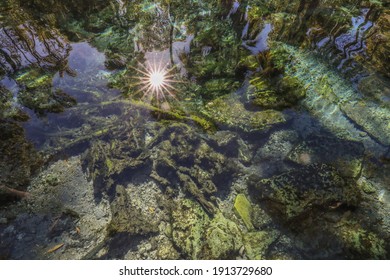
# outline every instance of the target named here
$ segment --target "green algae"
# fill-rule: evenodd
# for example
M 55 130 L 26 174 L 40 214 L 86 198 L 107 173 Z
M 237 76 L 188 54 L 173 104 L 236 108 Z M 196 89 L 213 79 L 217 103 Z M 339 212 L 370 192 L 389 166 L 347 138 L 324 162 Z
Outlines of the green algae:
M 276 232 L 259 231 L 247 233 L 243 232 L 236 223 L 224 216 L 221 212 L 217 212 L 212 218 L 208 217 L 204 210 L 197 204 L 190 200 L 185 199 L 180 201 L 172 213 L 172 235 L 174 243 L 191 259 L 233 259 L 238 257 L 245 252 L 246 257 L 253 259 L 264 259 L 268 248 L 277 237 Z
M 181 200 L 177 208 L 172 213 L 172 229 L 173 239 L 176 245 L 192 259 L 232 259 L 245 257 L 251 259 L 265 259 L 269 246 L 275 241 L 278 236 L 277 231 L 261 231 L 243 232 L 236 223 L 226 217 L 219 211 L 211 218 L 207 216 L 203 209 L 189 200 Z
M 0 117 L 2 118 L 6 118 L 8 114 L 7 115 L 7 111 L 9 111 L 12 106 L 12 101 L 11 103 L 12 97 L 12 93 L 2 86 L 0 86 Z
M 15 106 L 12 93 L 7 89 L 1 85 L 0 86 L 0 120 L 7 120 L 22 121 L 27 121 L 29 120 L 29 116 L 21 109 L 17 106 Z
M 41 114 L 48 112 L 63 112 L 65 109 L 76 105 L 77 100 L 60 89 L 52 89 L 52 81 L 54 74 L 48 74 L 42 70 L 33 68 L 19 76 L 16 80 L 20 86 L 24 86 L 26 88 L 18 93 L 18 101 L 25 106 Z
M 372 182 L 368 179 L 363 176 L 361 176 L 357 182 L 358 187 L 366 194 L 368 194 L 368 195 L 377 193 L 377 190 Z
M 250 203 L 244 194 L 238 194 L 235 199 L 234 204 L 234 210 L 237 216 L 241 218 L 248 230 L 253 230 L 254 228 L 252 221 L 251 214 L 252 216 L 252 207 Z

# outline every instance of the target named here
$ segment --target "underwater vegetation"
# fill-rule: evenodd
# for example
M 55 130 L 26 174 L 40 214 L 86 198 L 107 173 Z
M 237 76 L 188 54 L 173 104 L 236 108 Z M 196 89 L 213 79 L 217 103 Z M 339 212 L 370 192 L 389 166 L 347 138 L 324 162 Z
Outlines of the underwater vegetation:
M 390 255 L 390 88 L 389 63 L 390 41 L 390 9 L 387 1 L 335 0 L 324 1 L 284 0 L 197 1 L 167 0 L 18 1 L 9 0 L 0 2 L 0 259 L 388 259 Z

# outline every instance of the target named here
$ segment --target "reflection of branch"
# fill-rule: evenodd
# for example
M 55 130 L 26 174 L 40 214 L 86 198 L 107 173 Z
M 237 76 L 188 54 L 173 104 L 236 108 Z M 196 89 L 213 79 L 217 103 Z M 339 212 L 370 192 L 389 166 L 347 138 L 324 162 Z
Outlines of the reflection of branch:
M 29 48 L 30 52 L 32 52 L 32 49 L 36 50 L 36 46 L 34 33 L 33 33 L 32 29 L 28 28 L 30 27 L 25 25 L 25 24 L 21 25 L 24 27 L 26 31 L 24 32 L 29 33 L 30 35 L 30 37 L 27 33 L 27 36 L 26 37 L 22 36 L 20 34 L 18 35 L 26 41 L 28 41 L 32 44 L 31 48 Z M 29 43 L 28 42 L 25 44 L 29 45 Z M 31 40 L 27 40 L 28 37 Z M 38 54 L 38 55 L 40 58 L 42 57 Z
M 3 190 L 8 193 L 16 196 L 20 198 L 27 198 L 31 196 L 31 194 L 27 192 L 21 191 L 11 188 L 1 185 L 0 186 L 0 190 Z
M 18 70 L 17 69 L 17 66 L 15 62 L 12 58 L 13 57 L 9 56 L 7 52 L 6 52 L 2 49 L 0 49 L 0 57 L 3 57 L 5 61 L 4 63 L 4 67 L 6 67 L 6 63 L 7 63 L 11 66 L 14 71 Z M 2 64 L 1 61 L 0 63 Z
M 5 27 L 3 30 L 3 31 L 5 35 L 9 38 L 10 42 L 12 42 L 13 46 L 19 51 L 30 64 L 33 64 L 33 62 L 28 59 L 28 58 L 23 51 L 23 50 L 20 49 L 18 45 L 12 38 L 8 33 Z M 19 61 L 20 63 L 21 65 L 21 61 Z M 19 58 L 20 60 L 22 59 L 20 58 Z
M 46 31 L 32 25 L 27 21 L 26 23 L 13 27 L 1 29 L 0 39 L 2 40 L 1 45 L 5 46 L 5 50 L 0 50 L 0 55 L 6 59 L 14 71 L 19 67 L 25 64 L 37 65 L 41 67 L 48 66 L 57 70 L 62 74 L 65 72 L 71 76 L 75 76 L 75 72 L 67 66 L 69 54 L 71 48 L 67 45 L 66 41 L 62 41 L 61 37 L 57 35 L 55 30 L 46 32 Z
M 36 64 L 37 62 L 40 67 L 41 65 L 41 55 L 37 51 L 35 48 L 35 35 L 32 30 L 31 30 L 24 24 L 23 23 L 22 28 L 16 28 L 15 31 L 21 45 L 22 47 L 23 43 L 25 43 L 27 51 L 36 59 Z M 28 34 L 25 34 L 29 31 L 30 31 L 32 38 L 29 37 Z M 30 41 L 34 42 L 32 46 L 30 45 L 29 41 Z
M 170 4 L 168 4 L 168 10 L 167 12 L 168 18 L 170 25 L 169 42 L 169 51 L 170 55 L 171 65 L 174 65 L 173 54 L 173 43 L 174 25 L 174 18 L 173 20 L 171 19 L 170 8 Z

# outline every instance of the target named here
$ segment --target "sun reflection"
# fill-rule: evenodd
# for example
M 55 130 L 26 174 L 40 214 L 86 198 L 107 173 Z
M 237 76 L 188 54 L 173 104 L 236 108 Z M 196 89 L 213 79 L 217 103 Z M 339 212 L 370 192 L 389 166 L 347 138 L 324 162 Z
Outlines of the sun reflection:
M 162 86 L 165 82 L 165 77 L 164 72 L 154 72 L 150 74 L 149 83 L 151 84 L 153 88 L 157 88 Z
M 138 73 L 136 84 L 138 88 L 136 94 L 141 93 L 143 99 L 150 101 L 155 101 L 158 103 L 162 102 L 166 102 L 168 97 L 171 98 L 175 98 L 175 94 L 176 90 L 172 84 L 176 82 L 172 73 L 174 69 L 174 67 L 169 68 L 169 63 L 163 65 L 161 61 L 159 63 L 147 61 L 145 64 L 139 64 L 139 68 L 134 68 Z

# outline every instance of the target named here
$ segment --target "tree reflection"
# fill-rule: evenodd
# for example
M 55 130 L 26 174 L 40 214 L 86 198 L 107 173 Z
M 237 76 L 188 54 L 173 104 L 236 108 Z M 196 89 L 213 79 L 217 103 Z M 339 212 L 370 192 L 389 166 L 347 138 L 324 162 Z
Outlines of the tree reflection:
M 0 66 L 1 72 L 10 74 L 27 67 L 32 67 L 36 66 L 50 70 L 58 71 L 62 74 L 65 72 L 71 75 L 75 74 L 68 66 L 67 61 L 71 47 L 68 41 L 54 28 L 44 25 L 40 25 L 32 19 L 30 15 L 23 11 L 15 1 L 7 1 L 1 5 L 1 11 L 6 13 L 0 22 Z

